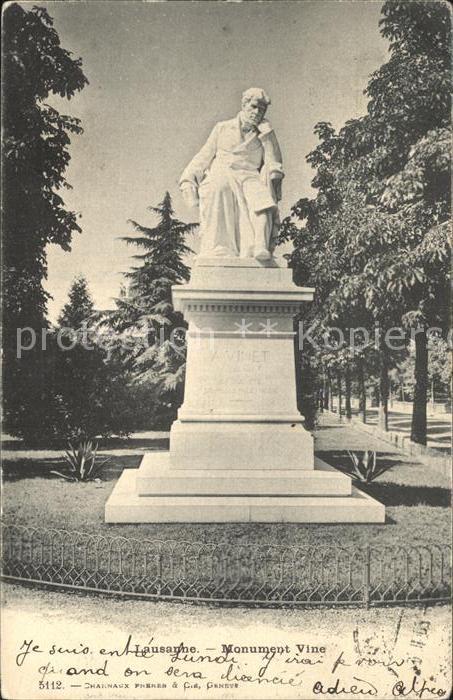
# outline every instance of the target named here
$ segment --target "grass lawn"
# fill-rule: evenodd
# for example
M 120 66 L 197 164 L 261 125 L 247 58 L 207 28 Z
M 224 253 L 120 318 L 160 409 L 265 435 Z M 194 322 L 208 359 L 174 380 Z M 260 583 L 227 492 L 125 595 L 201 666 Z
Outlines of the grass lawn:
M 310 545 L 330 544 L 335 540 L 345 546 L 370 544 L 407 545 L 424 542 L 449 543 L 451 530 L 449 482 L 444 476 L 396 453 L 389 453 L 389 446 L 382 443 L 383 448 L 378 454 L 380 462 L 387 470 L 372 483 L 361 488 L 386 505 L 387 519 L 385 525 L 259 524 L 254 523 L 228 524 L 157 524 L 105 525 L 104 520 L 104 505 L 122 471 L 126 468 L 137 468 L 145 451 L 168 449 L 166 434 L 151 434 L 147 433 L 146 437 L 106 442 L 99 454 L 111 457 L 103 472 L 101 483 L 70 483 L 52 475 L 50 470 L 60 470 L 65 467 L 59 451 L 24 451 L 19 444 L 8 443 L 3 454 L 4 476 L 3 509 L 5 522 L 13 520 L 22 525 L 61 528 L 108 535 L 119 535 L 141 539 L 171 539 L 206 542 L 260 543 Z M 339 468 L 345 468 L 349 460 L 346 449 L 321 449 L 316 452 L 322 459 Z M 320 446 L 329 447 L 329 443 L 320 442 Z

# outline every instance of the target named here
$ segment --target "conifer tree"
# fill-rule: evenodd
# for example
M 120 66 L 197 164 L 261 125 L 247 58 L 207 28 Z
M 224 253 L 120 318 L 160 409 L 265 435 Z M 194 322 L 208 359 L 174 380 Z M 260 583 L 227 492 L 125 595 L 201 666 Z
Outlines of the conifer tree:
M 118 333 L 135 335 L 137 342 L 128 345 L 125 360 L 132 365 L 136 382 L 151 384 L 156 390 L 163 409 L 169 409 L 172 415 L 182 399 L 185 365 L 184 330 L 186 326 L 182 315 L 173 309 L 171 287 L 186 282 L 190 279 L 190 270 L 185 260 L 192 252 L 185 239 L 198 225 L 183 222 L 175 217 L 170 194 L 166 192 L 161 204 L 147 208 L 157 216 L 157 224 L 151 228 L 134 221 L 130 222 L 140 235 L 122 237 L 125 242 L 143 250 L 132 257 L 142 264 L 133 267 L 125 276 L 129 283 L 127 293 L 123 293 L 116 301 L 116 309 L 108 315 L 108 322 Z
M 68 301 L 63 308 L 59 317 L 58 322 L 59 326 L 63 328 L 70 328 L 74 330 L 79 330 L 84 324 L 88 324 L 93 317 L 94 311 L 94 305 L 88 288 L 87 281 L 84 276 L 79 276 L 74 279 L 70 289 Z
M 99 342 L 96 326 L 97 313 L 85 278 L 80 276 L 75 278 L 69 291 L 68 301 L 63 308 L 58 319 L 59 327 L 53 337 L 53 358 L 52 390 L 54 398 L 53 415 L 54 437 L 59 440 L 75 440 L 92 438 L 99 435 L 126 434 L 132 430 L 142 427 L 137 419 L 138 411 L 136 392 L 132 389 L 128 370 L 116 355 L 112 355 L 104 342 Z M 139 410 L 143 410 L 143 401 Z

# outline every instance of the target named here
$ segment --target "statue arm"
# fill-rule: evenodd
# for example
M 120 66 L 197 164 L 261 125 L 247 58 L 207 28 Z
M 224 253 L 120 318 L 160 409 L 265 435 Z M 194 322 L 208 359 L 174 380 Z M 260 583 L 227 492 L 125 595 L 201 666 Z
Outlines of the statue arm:
M 264 148 L 264 161 L 263 168 L 265 172 L 265 179 L 271 182 L 277 201 L 281 200 L 281 186 L 284 175 L 281 150 L 275 133 L 269 123 L 265 122 L 261 131 L 260 137 Z
M 264 158 L 265 164 L 268 170 L 271 179 L 279 178 L 280 179 L 284 177 L 281 151 L 275 134 L 272 130 L 267 136 L 263 143 L 265 153 Z
M 205 144 L 184 170 L 179 181 L 179 185 L 184 195 L 188 193 L 187 199 L 192 198 L 197 199 L 197 191 L 206 171 L 209 167 L 215 157 L 217 149 L 217 141 L 218 125 L 216 125 L 212 131 L 208 139 Z

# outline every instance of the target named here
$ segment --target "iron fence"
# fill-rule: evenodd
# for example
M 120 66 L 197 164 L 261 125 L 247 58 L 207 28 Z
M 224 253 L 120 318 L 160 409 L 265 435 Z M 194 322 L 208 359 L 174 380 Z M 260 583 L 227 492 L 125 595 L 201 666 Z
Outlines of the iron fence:
M 3 578 L 99 592 L 123 594 L 158 599 L 270 605 L 347 605 L 372 606 L 384 604 L 449 600 L 451 589 L 451 549 L 450 545 L 383 546 L 347 547 L 336 543 L 314 547 L 253 544 L 212 543 L 160 540 L 145 540 L 25 526 L 14 524 L 2 524 L 2 574 Z

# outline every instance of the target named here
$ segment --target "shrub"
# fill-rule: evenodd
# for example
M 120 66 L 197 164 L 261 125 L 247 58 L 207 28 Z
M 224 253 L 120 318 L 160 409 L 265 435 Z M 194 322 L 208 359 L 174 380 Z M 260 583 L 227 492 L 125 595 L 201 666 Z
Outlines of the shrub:
M 93 448 L 93 442 L 88 440 L 79 443 L 77 450 L 69 443 L 70 450 L 65 451 L 64 456 L 69 468 L 67 473 L 52 471 L 51 473 L 55 474 L 70 481 L 82 482 L 91 481 L 97 478 L 100 471 L 109 458 L 106 458 L 100 462 L 96 463 L 96 459 L 98 446 L 97 443 Z
M 349 451 L 348 452 L 352 462 L 352 466 L 351 475 L 360 481 L 368 483 L 378 476 L 383 470 L 377 469 L 377 456 L 376 451 L 365 450 L 362 455 Z

